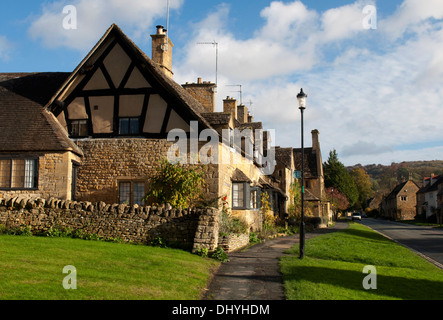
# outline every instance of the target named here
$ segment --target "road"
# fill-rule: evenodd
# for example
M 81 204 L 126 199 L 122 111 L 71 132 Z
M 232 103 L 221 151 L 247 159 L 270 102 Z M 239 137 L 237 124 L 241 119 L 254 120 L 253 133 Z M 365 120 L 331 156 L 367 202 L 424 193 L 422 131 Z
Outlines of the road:
M 443 229 L 436 229 L 429 226 L 418 226 L 395 222 L 378 219 L 370 219 L 364 218 L 361 223 L 383 234 L 429 258 L 433 262 L 441 268 L 443 268 Z

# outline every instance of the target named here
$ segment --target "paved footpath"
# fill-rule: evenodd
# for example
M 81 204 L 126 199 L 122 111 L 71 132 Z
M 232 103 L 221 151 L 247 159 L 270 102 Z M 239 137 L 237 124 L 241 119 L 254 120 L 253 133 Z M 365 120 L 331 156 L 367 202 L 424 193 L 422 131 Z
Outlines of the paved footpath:
M 245 251 L 241 251 L 228 254 L 230 261 L 222 264 L 214 276 L 203 299 L 206 300 L 285 300 L 282 276 L 279 269 L 279 258 L 284 255 L 284 251 L 290 248 L 299 242 L 299 235 L 297 235 L 272 239 L 253 246 Z M 320 229 L 306 234 L 306 239 L 347 228 L 348 222 L 337 222 L 334 227 Z

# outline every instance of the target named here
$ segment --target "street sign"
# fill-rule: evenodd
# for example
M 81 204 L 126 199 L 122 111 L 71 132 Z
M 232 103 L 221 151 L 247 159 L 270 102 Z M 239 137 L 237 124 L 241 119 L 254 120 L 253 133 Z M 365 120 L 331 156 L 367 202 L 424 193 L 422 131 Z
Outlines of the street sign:
M 297 179 L 301 178 L 301 171 L 294 171 L 294 178 Z

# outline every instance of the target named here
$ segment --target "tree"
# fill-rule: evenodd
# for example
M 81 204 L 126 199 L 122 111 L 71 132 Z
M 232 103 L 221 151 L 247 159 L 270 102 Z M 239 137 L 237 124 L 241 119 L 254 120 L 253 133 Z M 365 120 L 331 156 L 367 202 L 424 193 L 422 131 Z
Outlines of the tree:
M 294 183 L 292 183 L 290 189 L 289 188 L 290 199 L 288 209 L 288 213 L 290 218 L 296 218 L 296 220 L 300 220 L 301 214 L 301 191 L 300 184 L 298 179 L 295 179 Z
M 328 200 L 331 202 L 333 210 L 336 215 L 335 219 L 337 216 L 338 211 L 342 212 L 348 209 L 349 205 L 349 203 L 348 199 L 344 194 L 337 190 L 337 188 L 331 187 L 325 189 L 326 195 Z
M 358 199 L 356 203 L 356 207 L 364 209 L 366 207 L 366 203 L 369 198 L 373 196 L 374 193 L 372 187 L 372 183 L 370 178 L 366 171 L 362 168 L 358 167 L 351 168 L 350 174 L 354 181 L 356 187 L 358 191 Z
M 358 199 L 358 191 L 353 179 L 345 167 L 344 164 L 339 161 L 337 153 L 335 149 L 330 151 L 328 160 L 324 164 L 325 186 L 326 188 L 335 187 L 348 198 L 350 208 L 354 206 Z
M 157 169 L 155 176 L 151 180 L 150 188 L 144 199 L 145 201 L 152 196 L 158 204 L 169 204 L 174 207 L 189 208 L 201 193 L 202 188 L 205 182 L 203 176 L 203 171 L 199 168 L 187 168 L 179 163 L 175 164 L 171 164 L 167 159 L 161 161 L 160 165 Z

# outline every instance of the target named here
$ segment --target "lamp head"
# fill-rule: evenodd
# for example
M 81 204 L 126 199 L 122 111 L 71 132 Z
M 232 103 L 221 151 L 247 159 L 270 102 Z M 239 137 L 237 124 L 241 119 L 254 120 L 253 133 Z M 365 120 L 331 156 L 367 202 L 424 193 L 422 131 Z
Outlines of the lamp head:
M 302 88 L 300 92 L 297 96 L 297 97 L 299 104 L 299 109 L 304 110 L 306 107 L 306 102 L 307 96 L 303 91 L 303 89 Z

